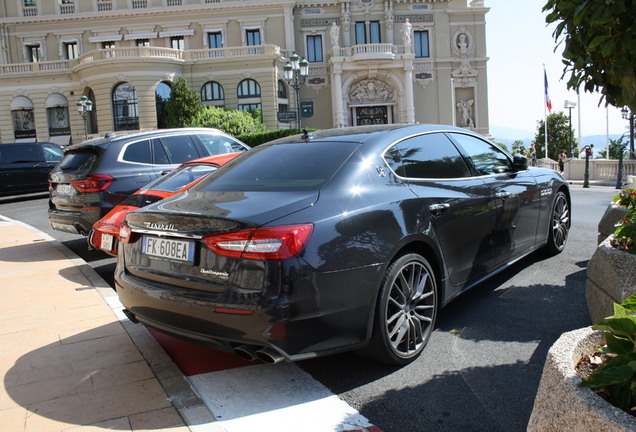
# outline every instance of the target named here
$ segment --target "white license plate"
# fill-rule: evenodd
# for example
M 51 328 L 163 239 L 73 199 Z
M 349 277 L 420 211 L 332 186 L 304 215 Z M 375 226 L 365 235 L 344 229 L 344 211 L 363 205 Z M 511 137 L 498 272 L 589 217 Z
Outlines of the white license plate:
M 58 184 L 56 190 L 58 194 L 67 195 L 69 195 L 73 189 L 70 184 Z
M 113 235 L 104 233 L 102 233 L 101 236 L 101 240 L 100 249 L 107 251 L 112 251 L 113 247 Z
M 148 236 L 144 236 L 142 240 L 142 254 L 174 261 L 188 263 L 192 264 L 194 261 L 195 241 L 179 240 Z

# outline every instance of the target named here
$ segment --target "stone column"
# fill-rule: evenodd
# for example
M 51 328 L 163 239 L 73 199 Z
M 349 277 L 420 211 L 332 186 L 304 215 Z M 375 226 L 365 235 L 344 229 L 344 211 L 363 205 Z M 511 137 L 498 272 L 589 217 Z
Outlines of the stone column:
M 334 122 L 333 127 L 345 127 L 345 120 L 343 103 L 342 82 L 342 58 L 337 58 L 339 59 L 332 58 L 332 67 L 331 86 L 332 108 L 334 115 L 333 120 Z
M 405 115 L 405 119 L 406 123 L 415 123 L 414 116 L 413 77 L 413 63 L 411 59 L 405 60 L 404 71 L 405 69 L 404 80 L 404 91 Z

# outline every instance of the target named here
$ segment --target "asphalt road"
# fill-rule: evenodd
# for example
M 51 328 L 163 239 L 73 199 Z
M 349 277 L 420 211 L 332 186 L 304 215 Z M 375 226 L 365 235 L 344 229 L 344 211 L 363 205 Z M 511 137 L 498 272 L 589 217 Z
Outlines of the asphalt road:
M 573 223 L 566 249 L 562 254 L 550 258 L 535 254 L 514 265 L 494 278 L 462 296 L 441 311 L 436 328 L 424 353 L 418 360 L 403 368 L 393 368 L 363 360 L 350 353 L 301 362 L 297 364 L 385 432 L 426 431 L 490 431 L 520 432 L 526 430 L 547 351 L 555 340 L 564 332 L 589 325 L 590 321 L 585 301 L 585 268 L 596 247 L 597 224 L 616 190 L 610 187 L 592 186 L 589 190 L 573 184 Z M 88 252 L 85 237 L 50 230 L 47 218 L 47 200 L 41 196 L 17 199 L 0 199 L 0 215 L 21 221 L 45 232 L 63 243 L 86 261 L 111 284 L 115 259 L 97 251 Z

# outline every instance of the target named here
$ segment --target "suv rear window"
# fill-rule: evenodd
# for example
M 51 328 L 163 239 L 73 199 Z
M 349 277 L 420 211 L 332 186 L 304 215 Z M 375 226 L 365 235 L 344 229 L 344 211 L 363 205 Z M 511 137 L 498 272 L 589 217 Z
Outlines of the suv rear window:
M 58 165 L 58 168 L 63 171 L 84 171 L 88 170 L 97 159 L 97 154 L 93 152 L 87 151 L 70 151 L 66 152 L 62 160 Z
M 240 163 L 227 170 L 222 167 L 217 172 L 193 187 L 193 190 L 212 191 L 279 191 L 312 190 L 318 189 L 332 177 L 354 151 L 358 147 L 356 143 L 315 142 L 310 144 L 303 143 L 289 144 L 279 144 L 271 146 L 256 147 L 241 158 Z

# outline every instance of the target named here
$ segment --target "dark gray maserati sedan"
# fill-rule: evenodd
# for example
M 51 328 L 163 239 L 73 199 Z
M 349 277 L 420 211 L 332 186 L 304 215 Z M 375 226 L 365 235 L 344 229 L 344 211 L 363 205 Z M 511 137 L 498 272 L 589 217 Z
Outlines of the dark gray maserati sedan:
M 571 221 L 569 188 L 563 178 L 553 170 L 529 167 L 525 156 L 511 156 L 482 137 L 464 129 L 435 125 L 385 125 L 327 130 L 286 138 L 253 148 L 211 174 L 188 191 L 128 214 L 120 234 L 122 242 L 115 275 L 116 289 L 129 318 L 176 337 L 236 352 L 241 357 L 272 362 L 299 360 L 346 350 L 357 350 L 367 357 L 398 366 L 412 361 L 422 352 L 433 330 L 438 311 L 454 297 L 538 249 L 554 255 L 565 247 Z

